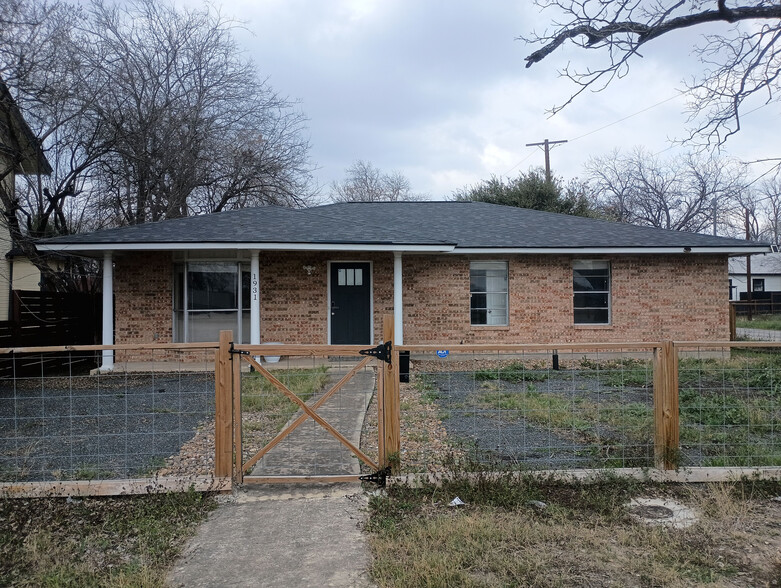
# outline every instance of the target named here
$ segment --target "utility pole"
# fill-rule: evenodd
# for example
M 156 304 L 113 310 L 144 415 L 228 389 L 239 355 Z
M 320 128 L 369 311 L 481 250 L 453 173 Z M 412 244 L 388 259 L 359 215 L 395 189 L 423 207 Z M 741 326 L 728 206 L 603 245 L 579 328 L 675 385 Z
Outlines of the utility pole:
M 542 142 L 526 144 L 526 146 L 539 146 L 543 148 L 545 156 L 545 162 L 546 180 L 549 184 L 552 180 L 551 175 L 550 162 L 550 158 L 549 154 L 551 145 L 559 144 L 568 142 L 565 140 L 549 141 L 548 139 L 546 139 Z
M 718 202 L 716 196 L 712 200 L 712 222 L 713 226 L 712 228 L 713 236 L 717 236 L 717 212 Z
M 748 315 L 748 320 L 752 320 L 752 290 L 751 259 L 751 255 L 746 255 L 746 283 Z M 751 240 L 749 209 L 745 207 L 745 222 L 746 240 Z

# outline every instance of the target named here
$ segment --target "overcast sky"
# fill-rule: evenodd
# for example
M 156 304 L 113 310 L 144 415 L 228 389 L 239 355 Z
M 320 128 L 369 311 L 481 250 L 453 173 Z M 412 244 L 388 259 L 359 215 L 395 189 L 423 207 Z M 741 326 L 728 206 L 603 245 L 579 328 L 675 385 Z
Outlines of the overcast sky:
M 245 22 L 247 29 L 235 31 L 240 44 L 277 92 L 300 101 L 300 108 L 307 115 L 316 178 L 327 197 L 329 184 L 344 177 L 345 169 L 360 158 L 385 171 L 398 170 L 410 179 L 413 190 L 438 200 L 449 197 L 454 190 L 492 176 L 512 176 L 544 163 L 543 150 L 525 145 L 545 139 L 570 141 L 551 150 L 552 171 L 566 179 L 583 175 L 583 166 L 590 156 L 644 145 L 651 153 L 676 154 L 668 140 L 685 135 L 685 100 L 676 92 L 700 67 L 690 52 L 698 39 L 695 29 L 659 39 L 645 48 L 644 59 L 636 61 L 629 76 L 599 93 L 586 93 L 552 119 L 544 111 L 567 99 L 574 87 L 556 72 L 568 62 L 584 64 L 585 55 L 575 50 L 553 56 L 526 70 L 524 59 L 533 49 L 517 38 L 533 29 L 543 30 L 550 17 L 539 13 L 530 1 L 484 0 L 477 2 L 431 0 L 230 0 L 220 11 Z M 744 160 L 781 156 L 778 104 L 772 104 L 744 117 L 742 132 L 729 140 L 725 153 Z M 180 0 L 193 7 L 201 4 L 195 0 Z M 755 165 L 757 175 L 768 167 Z

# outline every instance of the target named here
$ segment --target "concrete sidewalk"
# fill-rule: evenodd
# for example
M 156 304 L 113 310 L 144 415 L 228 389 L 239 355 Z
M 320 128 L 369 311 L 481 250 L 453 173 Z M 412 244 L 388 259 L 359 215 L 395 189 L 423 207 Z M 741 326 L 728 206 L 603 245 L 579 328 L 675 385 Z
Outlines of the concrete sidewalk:
M 360 528 L 366 514 L 367 499 L 358 484 L 320 485 L 303 486 L 266 486 L 240 490 L 237 495 L 220 506 L 201 527 L 168 577 L 168 584 L 177 587 L 271 587 L 275 588 L 318 587 L 361 588 L 374 586 L 368 578 L 369 555 L 367 544 Z
M 276 588 L 319 587 L 360 588 L 372 586 L 368 578 L 369 552 L 361 527 L 366 514 L 367 498 L 358 483 L 350 484 L 268 485 L 243 487 L 226 499 L 201 527 L 168 577 L 169 585 L 185 587 L 263 587 Z M 359 460 L 312 419 L 308 419 L 259 462 L 252 473 L 267 476 L 359 474 Z M 375 370 L 366 369 L 358 373 L 316 412 L 358 447 L 365 415 L 375 387 Z M 348 370 L 338 369 L 330 372 L 331 384 L 336 383 Z
M 758 341 L 781 342 L 781 331 L 777 330 L 760 329 L 750 328 L 736 328 L 736 336 L 749 340 Z

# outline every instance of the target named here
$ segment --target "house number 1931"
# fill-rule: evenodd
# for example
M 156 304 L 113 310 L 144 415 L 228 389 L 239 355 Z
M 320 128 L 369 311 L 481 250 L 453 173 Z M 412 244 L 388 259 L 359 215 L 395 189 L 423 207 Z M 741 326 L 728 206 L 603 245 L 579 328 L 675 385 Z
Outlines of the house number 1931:
M 252 276 L 252 292 L 253 300 L 258 300 L 258 291 L 259 293 L 257 274 L 253 273 Z

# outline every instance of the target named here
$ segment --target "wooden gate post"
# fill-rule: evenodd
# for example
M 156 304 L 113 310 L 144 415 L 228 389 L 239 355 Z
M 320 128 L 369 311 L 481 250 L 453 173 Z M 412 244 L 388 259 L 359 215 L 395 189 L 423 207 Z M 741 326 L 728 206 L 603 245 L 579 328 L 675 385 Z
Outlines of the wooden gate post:
M 677 469 L 679 462 L 679 407 L 678 384 L 678 353 L 672 341 L 664 341 L 661 347 L 654 348 L 654 432 L 655 464 L 657 468 L 667 470 Z
M 383 467 L 391 466 L 393 474 L 398 473 L 400 466 L 400 453 L 401 449 L 400 430 L 399 369 L 399 353 L 393 345 L 391 363 L 383 363 L 383 393 L 384 406 L 383 413 L 384 455 L 379 456 Z M 394 344 L 394 315 L 383 315 L 383 342 L 389 341 Z
M 223 478 L 232 476 L 233 466 L 232 407 L 233 398 L 231 385 L 232 377 L 230 345 L 233 338 L 232 331 L 220 331 L 219 346 L 216 352 L 215 365 L 215 477 Z

